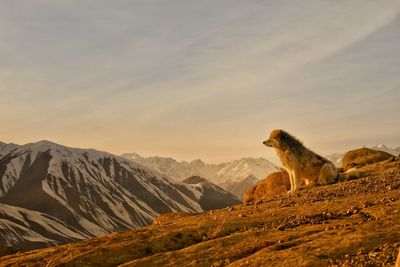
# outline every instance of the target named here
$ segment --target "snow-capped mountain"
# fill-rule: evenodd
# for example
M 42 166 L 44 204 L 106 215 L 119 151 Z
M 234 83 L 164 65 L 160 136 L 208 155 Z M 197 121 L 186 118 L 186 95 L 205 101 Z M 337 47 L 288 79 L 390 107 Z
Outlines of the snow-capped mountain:
M 244 193 L 246 192 L 248 188 L 257 183 L 260 180 L 251 174 L 249 174 L 249 175 L 233 181 L 226 181 L 218 185 L 222 186 L 221 187 L 235 195 L 238 199 L 243 200 Z
M 344 154 L 338 153 L 334 153 L 332 154 L 331 154 L 325 157 L 327 159 L 333 163 L 336 167 L 341 167 L 342 165 L 342 161 Z
M 234 195 L 226 191 L 220 187 L 212 183 L 205 179 L 198 176 L 193 176 L 181 181 L 184 183 L 192 185 L 198 188 L 203 192 L 203 196 L 200 198 L 199 203 L 208 210 L 224 208 L 229 204 L 229 206 L 234 205 L 241 203 Z
M 122 156 L 165 175 L 171 179 L 180 181 L 191 176 L 200 176 L 220 186 L 233 194 L 241 200 L 243 196 L 242 193 L 250 186 L 256 183 L 259 179 L 263 179 L 269 174 L 280 169 L 271 162 L 263 158 L 243 158 L 232 162 L 217 164 L 209 164 L 205 163 L 199 159 L 189 162 L 184 161 L 179 162 L 172 158 L 158 157 L 142 157 L 136 153 L 130 153 L 128 154 L 123 154 Z
M 249 175 L 253 175 L 255 178 L 260 179 L 264 178 L 270 173 L 280 170 L 277 166 L 271 162 L 263 158 L 244 158 L 228 163 L 215 174 L 210 180 L 215 183 L 220 184 L 227 182 L 239 182 L 245 178 L 249 177 Z
M 151 157 L 142 157 L 136 153 L 127 153 L 120 155 L 123 157 L 130 160 L 147 167 L 160 173 L 165 175 L 171 179 L 175 181 L 181 181 L 191 176 L 197 176 L 209 178 L 213 176 L 216 172 L 222 168 L 226 164 L 207 164 L 200 160 L 201 159 L 194 160 L 190 162 L 184 161 L 179 162 L 172 158 L 155 156 Z
M 217 164 L 212 164 L 204 163 L 201 159 L 194 160 L 190 162 L 184 161 L 179 162 L 172 158 L 160 157 L 156 156 L 150 157 L 142 157 L 136 153 L 127 153 L 120 156 L 131 160 L 167 176 L 171 179 L 181 181 L 186 178 L 192 176 L 200 176 L 214 183 L 219 184 L 228 181 L 234 181 L 239 180 L 251 174 L 257 178 L 262 179 L 270 173 L 275 171 L 279 168 L 275 164 L 263 158 L 243 158 L 232 162 Z
M 0 154 L 0 203 L 8 205 L 4 212 L 8 214 L 8 218 L 16 217 L 6 211 L 12 210 L 11 206 L 38 212 L 30 217 L 34 218 L 45 217 L 52 221 L 62 222 L 78 234 L 74 238 L 102 235 L 114 231 L 122 230 L 146 225 L 152 222 L 159 214 L 172 211 L 200 212 L 208 208 L 201 205 L 207 198 L 208 190 L 201 185 L 173 182 L 162 175 L 127 159 L 104 152 L 88 149 L 70 148 L 47 141 L 42 141 L 25 145 L 5 144 L 1 145 Z M 15 246 L 13 237 L 15 232 L 15 226 L 3 224 L 3 228 L 11 229 L 7 235 L 11 244 Z M 55 244 L 48 238 L 41 231 L 37 232 L 48 239 L 42 239 L 42 243 Z M 71 236 L 60 225 L 60 235 Z M 31 223 L 24 220 L 20 227 L 28 226 L 34 227 Z M 47 229 L 42 224 L 38 229 Z M 238 201 L 232 196 L 232 200 Z
M 369 147 L 368 148 L 372 149 L 386 152 L 393 155 L 398 156 L 400 153 L 400 147 L 396 148 L 392 148 L 385 146 L 387 145 L 381 144 L 377 144 Z

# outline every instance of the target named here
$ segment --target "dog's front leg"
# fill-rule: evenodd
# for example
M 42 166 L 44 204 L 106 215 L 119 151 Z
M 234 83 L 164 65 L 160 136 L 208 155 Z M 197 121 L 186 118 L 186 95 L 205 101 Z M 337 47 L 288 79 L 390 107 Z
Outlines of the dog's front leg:
M 292 191 L 298 190 L 300 188 L 301 184 L 301 178 L 299 172 L 295 170 L 294 172 L 293 170 L 293 176 L 292 180 L 293 178 L 294 189 Z
M 287 170 L 289 177 L 291 188 L 288 192 L 289 195 L 291 193 L 294 192 L 295 188 L 294 171 L 293 170 L 287 169 Z

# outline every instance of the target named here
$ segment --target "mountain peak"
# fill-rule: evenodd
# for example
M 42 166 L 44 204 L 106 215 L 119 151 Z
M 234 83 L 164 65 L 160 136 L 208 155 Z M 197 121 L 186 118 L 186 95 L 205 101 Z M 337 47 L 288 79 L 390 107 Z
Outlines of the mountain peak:
M 138 153 L 134 152 L 130 153 L 124 153 L 120 155 L 121 157 L 135 159 L 140 159 L 142 158 Z
M 196 166 L 203 166 L 206 164 L 200 159 L 196 159 L 192 161 L 189 163 Z
M 39 141 L 35 144 L 42 145 L 57 147 L 64 147 L 64 146 L 54 142 L 47 140 L 41 140 Z
M 48 140 L 39 140 L 41 141 L 29 143 L 24 145 L 24 146 L 33 147 L 36 149 L 39 149 L 42 150 L 57 147 L 66 147 L 64 146 Z

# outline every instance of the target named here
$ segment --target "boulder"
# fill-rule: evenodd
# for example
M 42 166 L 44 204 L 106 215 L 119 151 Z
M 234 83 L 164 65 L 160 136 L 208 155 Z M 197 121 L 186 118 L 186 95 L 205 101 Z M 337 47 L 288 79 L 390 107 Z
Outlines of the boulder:
M 380 162 L 389 159 L 393 157 L 394 156 L 390 154 L 382 151 L 373 150 L 368 148 L 361 148 L 349 151 L 345 154 L 343 158 L 342 165 L 344 170 L 347 170 L 354 167 L 356 168 L 370 164 Z
M 251 187 L 245 192 L 243 199 L 244 199 L 244 203 L 257 202 L 265 198 L 285 193 L 290 189 L 290 182 L 289 177 L 286 171 L 279 172 L 275 172 L 267 176 L 267 177 Z

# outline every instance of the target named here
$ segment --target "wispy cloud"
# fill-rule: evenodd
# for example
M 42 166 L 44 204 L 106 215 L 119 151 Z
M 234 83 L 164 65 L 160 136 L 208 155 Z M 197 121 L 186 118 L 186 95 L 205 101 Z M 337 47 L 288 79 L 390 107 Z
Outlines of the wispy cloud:
M 0 123 L 7 126 L 0 133 L 0 138 L 17 142 L 30 141 L 41 136 L 76 145 L 93 146 L 117 152 L 136 150 L 140 152 L 171 154 L 182 157 L 196 157 L 200 155 L 212 159 L 232 158 L 264 153 L 264 148 L 257 143 L 272 128 L 283 127 L 302 137 L 316 148 L 327 152 L 366 142 L 383 141 L 393 145 L 400 136 L 400 129 L 396 115 L 400 95 L 398 82 L 400 62 L 395 55 L 400 47 L 399 1 L 332 1 L 310 0 L 296 6 L 290 1 L 155 1 L 79 1 L 3 1 L 0 5 Z M 391 131 L 385 132 L 371 129 L 371 125 L 382 125 Z M 373 108 L 379 99 L 382 108 Z

